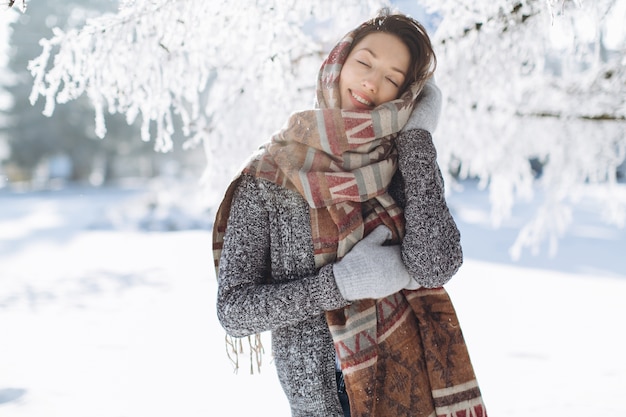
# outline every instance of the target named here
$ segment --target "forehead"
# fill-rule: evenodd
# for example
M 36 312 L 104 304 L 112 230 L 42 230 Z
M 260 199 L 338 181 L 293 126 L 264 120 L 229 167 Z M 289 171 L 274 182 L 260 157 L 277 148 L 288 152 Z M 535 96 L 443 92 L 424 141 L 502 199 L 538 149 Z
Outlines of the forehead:
M 401 39 L 395 35 L 383 32 L 375 32 L 367 35 L 354 46 L 350 54 L 363 53 L 369 54 L 382 61 L 389 63 L 390 66 L 408 69 L 410 61 L 410 53 L 409 49 Z

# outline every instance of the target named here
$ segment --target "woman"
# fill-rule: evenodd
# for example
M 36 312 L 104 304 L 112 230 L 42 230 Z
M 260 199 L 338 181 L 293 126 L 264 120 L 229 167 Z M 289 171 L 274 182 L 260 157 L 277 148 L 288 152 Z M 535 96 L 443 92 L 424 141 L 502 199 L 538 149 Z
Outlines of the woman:
M 486 415 L 453 309 L 442 286 L 456 273 L 462 262 L 459 233 L 445 203 L 442 180 L 430 134 L 438 118 L 440 94 L 433 82 L 427 84 L 435 68 L 435 56 L 423 26 L 407 17 L 384 12 L 346 36 L 331 52 L 321 68 L 318 83 L 316 109 L 293 113 L 287 126 L 255 154 L 228 190 L 217 215 L 214 230 L 214 250 L 218 279 L 217 311 L 221 324 L 231 336 L 240 337 L 272 331 L 272 351 L 280 382 L 288 398 L 293 416 L 427 416 L 469 409 Z

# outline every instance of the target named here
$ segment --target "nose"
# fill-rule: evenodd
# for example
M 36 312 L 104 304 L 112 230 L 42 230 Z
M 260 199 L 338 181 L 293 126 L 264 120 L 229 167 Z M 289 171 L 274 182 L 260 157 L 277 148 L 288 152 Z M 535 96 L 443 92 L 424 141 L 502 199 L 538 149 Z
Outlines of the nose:
M 373 92 L 371 93 L 376 93 L 379 85 L 379 81 L 377 76 L 374 74 L 369 74 L 365 76 L 364 76 L 362 80 L 362 86 L 368 91 Z

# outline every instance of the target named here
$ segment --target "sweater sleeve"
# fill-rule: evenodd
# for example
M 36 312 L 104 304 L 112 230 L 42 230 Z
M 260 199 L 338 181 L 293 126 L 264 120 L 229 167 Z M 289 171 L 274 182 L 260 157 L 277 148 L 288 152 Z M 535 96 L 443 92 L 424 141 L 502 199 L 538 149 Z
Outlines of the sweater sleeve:
M 271 277 L 270 247 L 271 241 L 269 216 L 254 179 L 246 176 L 241 182 L 234 195 L 224 239 L 224 244 L 219 264 L 218 281 L 217 314 L 221 324 L 230 335 L 240 337 L 275 329 L 301 321 L 324 312 L 342 307 L 349 303 L 341 296 L 334 279 L 331 264 L 321 268 L 316 275 L 303 277 L 291 277 L 278 283 Z
M 460 241 L 460 233 L 445 201 L 443 178 L 436 160 L 436 152 L 429 132 L 422 129 L 413 129 L 401 133 L 396 140 L 399 156 L 399 172 L 403 185 L 405 204 L 406 233 L 402 245 L 402 256 L 405 264 L 410 273 L 423 287 L 432 288 L 441 286 L 448 282 L 461 266 L 463 257 Z

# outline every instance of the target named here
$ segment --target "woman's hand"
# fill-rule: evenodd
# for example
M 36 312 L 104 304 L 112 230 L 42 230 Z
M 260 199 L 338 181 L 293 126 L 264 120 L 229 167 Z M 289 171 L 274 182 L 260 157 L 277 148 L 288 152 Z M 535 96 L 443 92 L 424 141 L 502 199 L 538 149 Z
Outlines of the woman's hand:
M 391 238 L 391 232 L 387 227 L 381 225 L 359 242 L 338 262 L 333 265 L 333 271 L 337 285 L 342 295 L 346 300 L 375 299 L 382 298 L 404 289 L 416 289 L 420 287 L 409 274 L 403 262 L 399 245 L 384 246 L 384 242 Z

